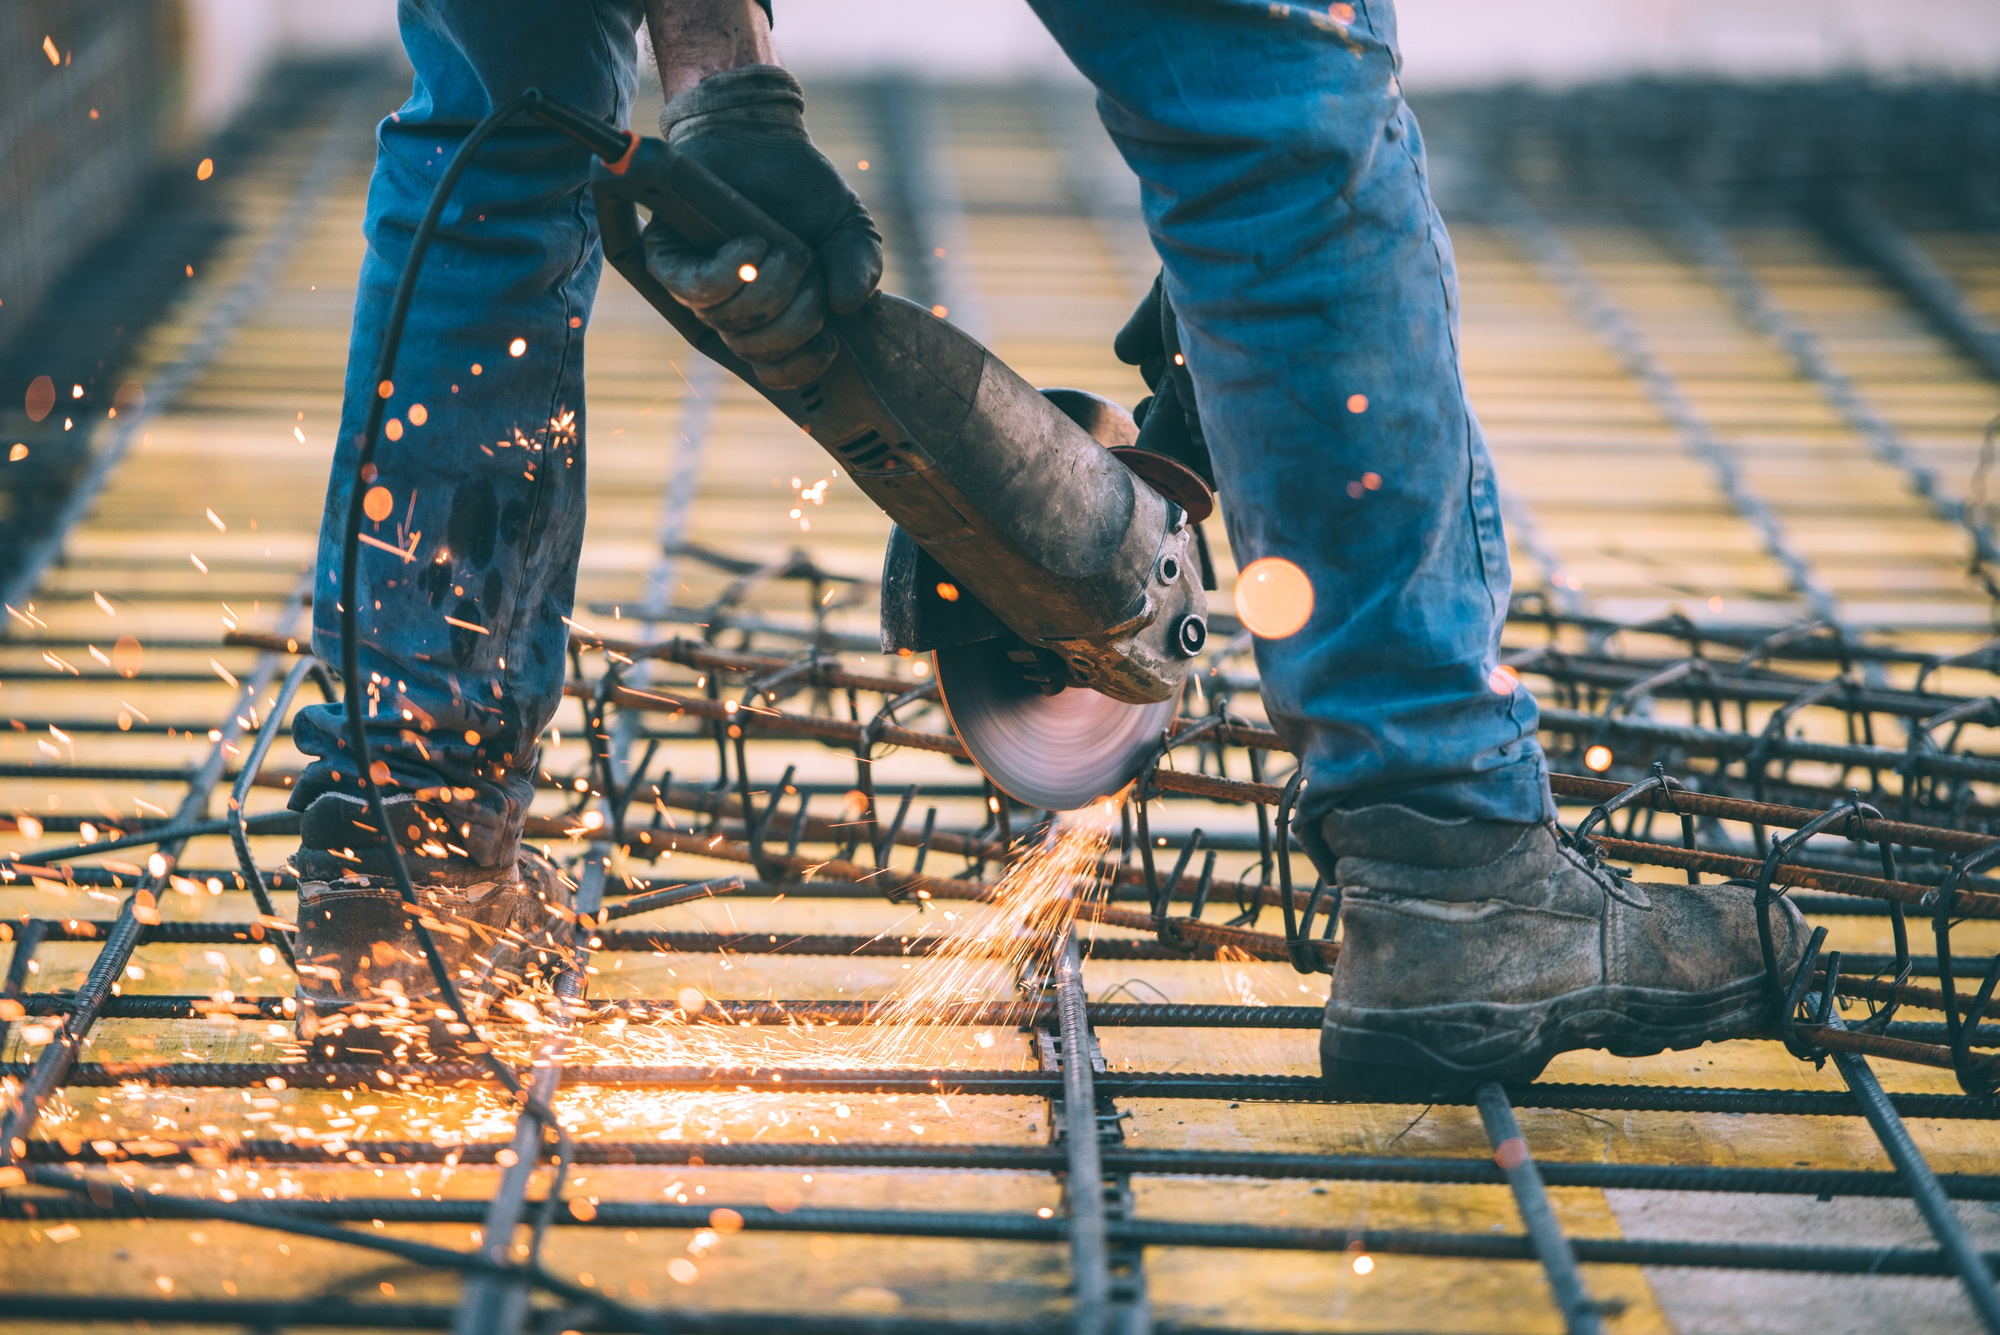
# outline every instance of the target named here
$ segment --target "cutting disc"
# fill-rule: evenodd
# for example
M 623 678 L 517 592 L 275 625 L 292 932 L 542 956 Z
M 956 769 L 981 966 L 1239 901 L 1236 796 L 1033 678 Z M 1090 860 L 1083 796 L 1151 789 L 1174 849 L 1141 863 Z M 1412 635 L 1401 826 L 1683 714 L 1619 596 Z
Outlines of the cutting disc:
M 1029 807 L 1060 811 L 1076 809 L 1118 791 L 1134 778 L 1176 711 L 1175 700 L 1139 705 L 1118 701 L 1086 687 L 1071 686 L 1054 695 L 1045 695 L 1023 679 L 1005 652 L 1011 640 L 999 639 L 940 649 L 935 652 L 937 678 L 954 731 L 982 772 L 1007 795 Z

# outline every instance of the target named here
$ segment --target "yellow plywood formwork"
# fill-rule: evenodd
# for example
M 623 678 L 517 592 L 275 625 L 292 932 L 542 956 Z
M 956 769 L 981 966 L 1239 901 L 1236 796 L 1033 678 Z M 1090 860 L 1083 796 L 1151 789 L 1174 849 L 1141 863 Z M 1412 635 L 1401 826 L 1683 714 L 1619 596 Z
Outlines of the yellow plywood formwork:
M 366 175 L 365 149 L 350 160 L 276 278 L 200 377 L 148 425 L 0 648 L 0 803 L 10 852 L 70 843 L 79 820 L 111 825 L 178 809 L 189 769 L 219 746 L 232 773 L 247 742 L 227 729 L 260 656 L 221 638 L 238 627 L 306 638 L 300 580 L 310 566 L 338 411 Z M 1539 537 L 1514 553 L 1524 589 L 1555 578 L 1609 617 L 1715 612 L 1778 626 L 1803 614 L 1789 574 L 1645 390 L 1503 227 L 1478 219 L 1454 228 L 1463 285 L 1466 380 L 1508 489 Z M 590 517 L 576 620 L 614 639 L 691 631 L 643 612 L 708 607 L 734 576 L 692 548 L 761 564 L 796 548 L 864 592 L 827 616 L 830 632 L 868 638 L 886 522 L 810 441 L 746 387 L 709 369 L 612 273 L 589 328 Z M 573 1223 L 552 1231 L 545 1266 L 618 1300 L 699 1311 L 974 1321 L 1063 1320 L 1072 1278 L 1060 1243 L 870 1233 L 584 1226 L 615 1204 L 1062 1214 L 1062 1186 L 1050 1172 L 587 1163 L 569 1176 Z M 1591 222 L 1560 228 L 1570 247 L 1682 386 L 1845 609 L 1933 608 L 1931 648 L 1970 644 L 1988 604 L 1964 572 L 1964 536 L 1929 510 L 1700 271 L 1645 228 Z M 485 1201 L 501 1178 L 491 1161 L 448 1165 L 369 1156 L 369 1141 L 504 1141 L 513 1113 L 491 1089 L 300 1089 L 72 1087 L 49 1105 L 30 1139 L 115 1160 L 104 1180 L 228 1200 Z M 979 300 L 993 347 L 1033 382 L 1083 386 L 1132 404 L 1144 389 L 1108 346 L 1136 296 L 1134 237 L 1078 197 L 1076 148 L 1050 127 L 1071 89 L 930 90 L 933 145 L 955 176 L 966 254 L 938 256 Z M 1167 1325 L 1266 1330 L 1554 1332 L 1562 1319 L 1534 1262 L 1362 1253 L 1358 1245 L 1314 1251 L 1164 1245 L 1144 1255 L 1153 1320 Z M 379 1255 L 230 1222 L 0 1219 L 0 1294 L 452 1303 L 458 1279 Z M 655 911 L 618 924 L 733 938 L 732 949 L 600 951 L 591 958 L 590 998 L 870 999 L 888 996 L 929 967 L 921 956 L 758 953 L 742 944 L 827 933 L 898 942 L 963 909 L 760 888 Z M 767 1084 L 714 1092 L 614 1088 L 568 1092 L 559 1105 L 575 1143 L 1047 1147 L 1051 1104 L 1022 1094 L 789 1092 Z M 1893 293 L 1793 228 L 1733 234 L 1746 262 L 1946 478 L 1963 479 L 1999 394 L 1912 317 Z M 1611 1332 L 1973 1327 L 1950 1281 L 1584 1266 Z M 1887 1170 L 1885 1152 L 1859 1117 L 1539 1108 L 1518 1114 L 1537 1156 L 1554 1163 Z M 1474 1109 L 1152 1097 L 1141 1088 L 1116 1099 L 1131 1148 L 1487 1159 L 1493 1151 Z M 1522 1218 L 1504 1185 L 1137 1174 L 1132 1189 L 1140 1218 L 1374 1231 L 1517 1234 Z M 1674 1193 L 1559 1186 L 1550 1194 L 1570 1235 L 1931 1246 L 1907 1202 L 1728 1197 L 1736 1217 Z M 333 109 L 222 181 L 242 228 L 147 343 L 141 382 L 175 360 L 283 216 Z M 643 1065 L 836 1065 L 866 1040 L 855 1031 L 588 1024 L 577 1059 Z M 1266 960 L 1119 958 L 1107 946 L 1083 971 L 1093 1000 L 1318 1007 L 1327 981 Z M 1570 1053 L 1543 1080 L 1640 1088 L 1839 1092 L 1841 1079 L 1765 1040 L 1639 1059 Z M 1105 1072 L 1315 1076 L 1314 1029 L 1101 1028 Z M 294 980 L 270 942 L 142 943 L 118 983 L 122 995 L 287 996 Z M 100 1020 L 83 1055 L 90 1062 L 273 1062 L 291 1049 L 282 1016 L 232 1020 Z M 894 162 L 871 89 L 830 86 L 812 97 L 821 143 L 885 218 Z M 225 838 L 192 841 L 158 907 L 167 923 L 242 923 L 255 916 Z M 763 784 L 789 764 L 823 816 L 855 818 L 851 753 L 768 737 L 750 748 Z M 906 782 L 940 788 L 938 829 L 976 829 L 988 814 L 969 766 L 905 749 L 875 768 L 887 804 Z M 25 878 L 0 888 L 0 920 L 114 918 L 123 887 Z M 919 1066 L 1034 1070 L 1034 1036 L 1002 1026 L 938 1031 Z M 1990 1173 L 2000 1144 L 1986 1120 L 1911 1117 L 1909 1130 L 1939 1172 Z M 588 772 L 582 711 L 564 704 L 536 814 L 559 818 Z M 26 989 L 45 994 L 81 984 L 99 943 L 75 939 L 40 947 Z M 688 881 L 747 871 L 696 839 L 637 873 Z M 738 613 L 803 626 L 809 585 L 765 580 Z M 475 1224 L 357 1221 L 355 1227 L 461 1249 L 481 1243 Z M 1884 917 L 1827 916 L 1835 949 L 1880 953 L 1890 946 Z M 655 768 L 707 783 L 716 747 L 684 729 Z M 1892 1092 L 1955 1094 L 1948 1072 L 1876 1061 Z M 250 1160 L 239 1147 L 301 1136 L 341 1147 L 317 1161 Z M 277 811 L 300 758 L 281 741 L 250 809 Z M 859 648 L 844 665 L 919 685 L 918 665 Z M 14 1022 L 4 1058 L 32 1062 L 49 1040 L 47 1022 Z M 1939 244 L 1943 261 L 1968 274 L 1993 269 L 1978 239 Z M 1249 812 L 1220 807 L 1194 818 L 1223 833 L 1253 834 Z M 541 838 L 562 858 L 583 853 L 582 824 Z M 266 870 L 289 854 L 289 839 L 255 838 Z M 145 848 L 94 864 L 137 878 Z M 1257 861 L 1238 847 L 1222 857 L 1228 881 Z M 933 850 L 928 871 L 951 877 L 963 861 Z M 1213 525 L 1225 601 L 1234 566 Z M 890 288 L 916 285 L 891 246 Z M 1100 927 L 1104 943 L 1146 939 L 1126 927 Z M 802 853 L 828 859 L 831 839 L 807 837 Z M 663 525 L 688 547 L 662 557 Z M 2000 944 L 1976 929 L 1962 949 Z

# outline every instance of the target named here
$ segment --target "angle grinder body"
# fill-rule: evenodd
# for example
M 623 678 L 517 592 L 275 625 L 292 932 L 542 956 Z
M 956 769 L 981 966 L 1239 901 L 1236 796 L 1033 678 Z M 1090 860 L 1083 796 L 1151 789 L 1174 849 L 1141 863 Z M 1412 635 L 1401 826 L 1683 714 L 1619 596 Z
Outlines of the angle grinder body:
M 883 579 L 884 649 L 937 652 L 939 681 L 952 722 L 976 764 L 1006 793 L 1031 806 L 1065 810 L 1116 791 L 1133 778 L 1174 714 L 1193 656 L 1206 640 L 1205 601 L 1197 526 L 1186 505 L 1155 489 L 1128 464 L 1130 420 L 1117 405 L 1077 391 L 1039 391 L 948 320 L 902 298 L 880 293 L 857 313 L 828 320 L 840 349 L 824 375 L 797 390 L 770 388 L 647 271 L 638 207 L 700 247 L 755 233 L 778 245 L 803 245 L 717 177 L 659 140 L 633 137 L 620 161 L 599 160 L 591 184 L 607 260 L 694 346 L 754 388 L 826 450 L 856 486 L 895 521 Z

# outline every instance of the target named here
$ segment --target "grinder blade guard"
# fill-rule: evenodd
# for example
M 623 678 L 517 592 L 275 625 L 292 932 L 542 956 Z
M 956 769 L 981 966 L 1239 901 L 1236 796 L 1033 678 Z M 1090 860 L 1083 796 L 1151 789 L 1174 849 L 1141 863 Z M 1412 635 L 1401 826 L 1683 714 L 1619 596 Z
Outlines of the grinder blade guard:
M 804 250 L 803 244 L 713 174 L 659 140 L 621 133 L 546 99 L 534 112 L 598 153 L 591 184 L 606 257 L 693 345 L 753 387 L 829 452 L 853 482 L 897 523 L 885 564 L 883 612 L 885 649 L 938 652 L 939 679 L 955 729 L 975 762 L 1001 790 L 1027 805 L 1060 810 L 1081 806 L 1129 783 L 1169 722 L 1207 625 L 1195 526 L 1184 507 L 1142 482 L 1112 450 L 1071 416 L 1117 435 L 1131 421 L 1116 405 L 1073 391 L 1039 392 L 973 339 L 923 307 L 880 293 L 856 314 L 829 318 L 840 349 L 826 373 L 801 389 L 772 389 L 654 279 L 646 268 L 638 206 L 697 246 L 713 248 L 744 234 Z

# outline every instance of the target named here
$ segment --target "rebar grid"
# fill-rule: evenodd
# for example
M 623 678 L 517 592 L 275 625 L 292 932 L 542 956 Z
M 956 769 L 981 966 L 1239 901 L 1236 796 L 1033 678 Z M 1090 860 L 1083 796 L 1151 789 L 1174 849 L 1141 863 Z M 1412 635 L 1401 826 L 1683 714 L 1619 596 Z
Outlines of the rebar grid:
M 1040 1035 L 1041 1070 L 670 1068 L 549 1060 L 521 1071 L 542 1099 L 561 1086 L 970 1094 L 1048 1099 L 1049 1147 L 580 1143 L 574 1162 L 1033 1172 L 1064 1178 L 1066 1214 L 799 1208 L 709 1201 L 696 1206 L 567 1201 L 544 1187 L 551 1226 L 598 1229 L 702 1229 L 719 1205 L 750 1230 L 996 1239 L 1069 1247 L 1076 1266 L 1077 1329 L 1149 1323 L 1143 1281 L 1121 1284 L 1112 1267 L 1152 1246 L 1269 1248 L 1347 1255 L 1373 1252 L 1545 1264 L 1560 1287 L 1565 1248 L 1578 1262 L 1958 1276 L 1990 1312 L 1992 1257 L 1953 1234 L 1947 1199 L 2000 1200 L 1991 1175 L 1931 1174 L 1898 1118 L 1993 1119 L 2000 1034 L 1989 1015 L 2000 960 L 1953 948 L 1954 932 L 2000 914 L 1991 791 L 2000 757 L 1981 751 L 2000 652 L 1921 654 L 1861 640 L 1825 622 L 1776 630 L 1578 615 L 1571 599 L 1521 599 L 1510 626 L 1506 663 L 1544 699 L 1544 741 L 1580 848 L 1626 863 L 1754 883 L 1768 901 L 1793 890 L 1815 891 L 1809 910 L 1890 917 L 1898 948 L 1882 956 L 1830 955 L 1788 980 L 1774 979 L 1773 1032 L 1801 1056 L 1841 1067 L 1848 1091 L 1537 1084 L 1481 1094 L 1496 1160 L 1123 1149 L 1114 1101 L 1123 1098 L 1266 1102 L 1331 1101 L 1312 1077 L 1105 1070 L 1072 1055 L 1098 1026 L 1318 1028 L 1318 1008 L 1090 1003 L 1074 970 L 1049 993 L 960 1017 L 967 1024 L 1015 1024 Z M 989 898 L 1010 850 L 1047 832 L 1052 814 L 1017 810 L 978 782 L 892 786 L 899 749 L 962 756 L 925 684 L 902 672 L 869 673 L 842 664 L 866 640 L 831 629 L 825 596 L 836 578 L 805 553 L 775 563 L 676 546 L 671 555 L 723 569 L 734 577 L 720 600 L 677 610 L 665 599 L 633 618 L 648 627 L 702 623 L 701 640 L 574 642 L 574 696 L 593 755 L 539 776 L 563 806 L 530 826 L 537 840 L 563 841 L 606 896 L 590 907 L 588 950 L 925 956 L 938 938 L 613 929 L 619 918 L 729 893 L 810 898 L 888 896 L 910 904 Z M 14 946 L 0 1022 L 59 1017 L 70 1058 L 0 1065 L 10 1109 L 1 1157 L 48 1189 L 63 1171 L 136 1164 L 313 1163 L 359 1173 L 377 1164 L 495 1164 L 509 1169 L 492 1205 L 330 1192 L 328 1200 L 250 1203 L 261 1227 L 481 1222 L 484 1254 L 430 1257 L 498 1290 L 524 1296 L 499 1232 L 531 1210 L 542 1137 L 465 1144 L 155 1139 L 71 1143 L 36 1133 L 21 1091 L 75 1087 L 392 1089 L 491 1083 L 479 1065 L 376 1068 L 299 1063 L 74 1061 L 97 1018 L 284 1020 L 288 996 L 119 995 L 114 981 L 133 948 L 149 942 L 289 942 L 289 925 L 270 906 L 249 921 L 143 922 L 137 894 L 115 920 L 38 917 L 0 926 Z M 1337 961 L 1337 890 L 1317 884 L 1288 823 L 1299 791 L 1279 739 L 1231 706 L 1255 697 L 1243 643 L 1217 618 L 1200 701 L 1167 738 L 1131 805 L 1102 900 L 1082 907 L 1091 959 L 1192 959 L 1221 951 L 1318 972 Z M 1158 1220 L 1128 1210 L 1132 1175 L 1250 1177 L 1500 1186 L 1532 1167 L 1546 1186 L 1899 1197 L 1924 1202 L 1941 1246 L 1775 1246 Z M 1668 1164 L 1559 1164 L 1516 1153 L 1510 1107 L 1866 1118 L 1899 1171 L 1695 1168 Z M 261 767 L 285 710 L 265 709 L 255 743 L 232 777 L 221 744 L 195 774 L 164 767 L 12 766 L 18 777 L 236 781 L 229 817 L 192 802 L 154 825 L 94 821 L 127 840 L 96 840 L 0 863 L 0 877 L 124 891 L 135 878 L 79 862 L 126 849 L 235 836 L 240 865 L 174 871 L 282 895 L 292 882 L 256 862 L 250 837 L 288 833 L 287 817 L 248 802 L 285 789 L 293 775 Z M 455 1315 L 415 1304 L 9 1299 L 14 1317 L 445 1326 Z M 588 997 L 574 971 L 571 1021 L 867 1025 L 872 1002 Z M 0 1216 L 49 1220 L 195 1213 L 216 1204 L 113 1188 L 7 1191 Z M 74 994 L 30 991 L 28 966 L 44 942 L 101 940 L 97 985 Z M 680 1328 L 840 1331 L 919 1328 L 908 1320 L 672 1311 Z M 646 1329 L 572 1286 L 532 1314 L 518 1299 L 497 1320 L 563 1321 L 579 1329 Z M 1913 1062 L 1954 1072 L 1964 1095 L 1883 1094 L 1864 1058 Z M 853 785 L 794 782 L 778 769 L 805 740 L 853 753 Z M 668 854 L 738 863 L 743 875 L 689 885 L 632 872 Z M 799 583 L 809 617 L 794 622 L 752 609 L 771 582 Z M 285 636 L 231 636 L 271 664 L 303 647 Z M 1909 945 L 1904 916 L 1931 918 L 1934 952 Z M 157 721 L 122 730 L 205 734 L 209 722 Z M 950 826 L 951 804 L 983 802 L 984 823 Z M 61 718 L 22 720 L 82 732 L 111 722 Z M 826 816 L 826 798 L 860 794 L 858 810 Z M 923 1329 L 1024 1329 L 1004 1323 L 921 1323 Z M 1564 1300 L 1572 1329 L 1588 1329 L 1584 1302 Z M 1232 880 L 1220 852 L 1254 860 Z M 75 832 L 83 818 L 42 822 L 47 831 Z M 673 775 L 651 773 L 655 757 L 676 760 Z
M 935 903 L 989 898 L 1012 844 L 1041 837 L 1052 817 L 988 800 L 984 825 L 943 830 L 935 806 L 915 829 L 921 787 L 879 798 L 885 744 L 950 755 L 959 747 L 906 676 L 850 670 L 825 654 L 723 652 L 710 642 L 576 642 L 574 687 L 595 737 L 613 736 L 621 710 L 641 720 L 624 730 L 649 747 L 709 743 L 715 772 L 699 783 L 634 766 L 609 790 L 600 751 L 580 773 L 543 776 L 568 809 L 537 818 L 534 834 L 570 839 L 606 896 L 585 918 L 592 951 L 875 952 L 918 958 L 937 946 L 922 933 L 876 938 L 686 933 L 667 927 L 612 928 L 621 902 L 652 909 L 745 892 L 742 877 L 678 886 L 655 877 L 602 875 L 613 851 L 628 869 L 680 851 L 742 864 L 762 894 L 807 889 Z M 1788 987 L 1781 1036 L 1804 1056 L 1911 1060 L 1954 1070 L 1968 1097 L 1932 1096 L 1534 1086 L 1506 1092 L 1514 1105 L 1993 1117 L 1992 1025 L 1982 1027 L 2000 965 L 1987 964 L 1969 1002 L 1957 989 L 1950 934 L 1960 922 L 2000 916 L 2000 899 L 1977 874 L 2000 850 L 1962 803 L 1940 802 L 1940 758 L 1976 764 L 1963 729 L 1932 751 L 1894 753 L 1869 772 L 1869 793 L 1894 797 L 1895 820 L 1855 796 L 1820 810 L 1732 794 L 1830 794 L 1849 774 L 1801 781 L 1811 753 L 1627 752 L 1606 766 L 1642 777 L 1557 776 L 1559 798 L 1594 805 L 1571 836 L 1596 856 L 1749 877 L 1771 897 L 1804 886 L 1891 914 L 1929 912 L 1946 969 L 1932 988 L 1915 983 L 1921 961 L 1907 945 L 1859 978 L 1835 955 Z M 591 1161 L 1033 1169 L 1069 1178 L 1065 1200 L 1088 1221 L 870 1210 L 777 1211 L 733 1203 L 748 1228 L 1069 1241 L 1075 1264 L 1100 1286 L 1079 1305 L 1079 1327 L 1104 1328 L 1113 1254 L 1152 1245 L 1297 1247 L 1471 1257 L 1560 1257 L 1544 1240 L 1184 1224 L 1105 1212 L 1106 1189 L 1078 1198 L 1080 1181 L 1103 1181 L 1113 1202 L 1133 1173 L 1286 1175 L 1338 1180 L 1496 1182 L 1510 1164 L 1128 1151 L 1098 1139 L 1112 1098 L 1325 1101 L 1314 1079 L 1094 1071 L 1080 1096 L 1066 1058 L 1095 1025 L 1318 1027 L 1316 1008 L 1080 1003 L 1072 1017 L 1058 1000 L 987 1006 L 959 1019 L 1049 1029 L 1047 1072 L 939 1070 L 722 1070 L 542 1065 L 543 1098 L 561 1086 L 923 1092 L 1047 1097 L 1062 1140 L 1048 1152 L 997 1146 L 926 1152 L 888 1146 L 592 1147 Z M 1242 669 L 1220 656 L 1206 667 L 1211 713 L 1178 721 L 1129 809 L 1135 818 L 1105 867 L 1110 892 L 1079 915 L 1133 934 L 1096 937 L 1093 950 L 1187 959 L 1224 946 L 1322 971 L 1337 958 L 1332 892 L 1314 884 L 1287 827 L 1300 786 L 1275 735 L 1228 712 Z M 1619 719 L 1684 705 L 1724 725 L 1705 731 L 1745 739 L 1760 710 L 1784 716 L 1778 747 L 1795 747 L 1789 727 L 1889 728 L 1960 707 L 1929 687 L 1965 665 L 1920 664 L 1914 687 L 1900 692 L 1801 672 L 1826 665 L 1828 637 L 1810 630 L 1712 659 L 1727 637 L 1657 624 L 1600 633 L 1574 653 L 1550 647 L 1515 654 L 1515 669 L 1586 707 L 1551 720 L 1573 756 Z M 383 1068 L 229 1062 L 73 1064 L 62 1074 L 73 1084 L 382 1089 L 491 1080 L 478 1066 Z M 1923 1180 L 1902 1174 L 1542 1164 L 1540 1180 L 1559 1185 L 1923 1196 Z M 486 1222 L 492 1259 L 528 1206 L 539 1133 L 518 1145 L 494 1206 L 349 1197 L 269 1206 L 274 1218 Z M 825 998 L 754 1002 L 580 998 L 579 1022 L 866 1025 L 878 1017 L 871 1004 Z M 72 1030 L 100 1014 L 197 1019 L 288 1016 L 288 997 L 71 997 L 16 988 L 21 1016 L 61 1016 Z M 1864 1264 L 1852 1249 L 1572 1241 L 1580 1260 L 1837 1270 Z M 16 969 L 42 941 L 102 939 L 125 954 L 142 939 L 283 940 L 288 929 L 268 914 L 254 921 L 121 926 L 92 919 L 32 919 L 17 929 Z M 754 772 L 758 754 L 810 739 L 853 754 L 862 809 L 831 818 L 813 812 L 813 792 Z M 299 1142 L 224 1149 L 245 1162 L 501 1162 L 501 1146 L 346 1145 L 337 1154 Z M 216 1148 L 196 1142 L 66 1144 L 22 1134 L 24 1166 L 209 1161 Z M 602 1204 L 556 1225 L 698 1228 L 713 1208 Z M 1259 817 L 1256 838 L 1218 839 L 1256 857 L 1250 870 L 1218 887 L 1216 850 L 1199 828 L 1248 807 Z M 1965 1243 L 1948 1237 L 1946 1252 L 1865 1252 L 1875 1272 L 1948 1273 Z M 42 1196 L 25 1206 L 47 1217 L 100 1217 L 150 1209 L 143 1195 L 113 1204 Z M 70 877 L 91 844 L 8 862 L 7 874 Z M 285 717 L 276 709 L 234 776 L 237 794 L 260 792 L 262 744 Z M 1685 658 L 1621 658 L 1617 643 L 1684 635 Z M 2000 1195 L 1989 1180 L 1946 1176 L 1929 1187 L 1968 1200 Z M 1556 642 L 1575 628 L 1529 612 L 1515 629 Z M 243 888 L 274 882 L 247 856 L 227 875 Z M 283 637 L 236 636 L 275 661 L 293 645 Z M 183 838 L 189 812 L 134 839 Z M 643 692 L 618 684 L 642 657 L 654 678 Z M 1897 1018 L 1904 1008 L 1943 1013 L 1927 1029 Z M 1848 997 L 1869 1008 L 1850 1028 L 1839 1009 Z M 959 863 L 956 875 L 922 869 L 942 855 Z M 1596 1309 L 1569 1302 L 1580 1329 Z

